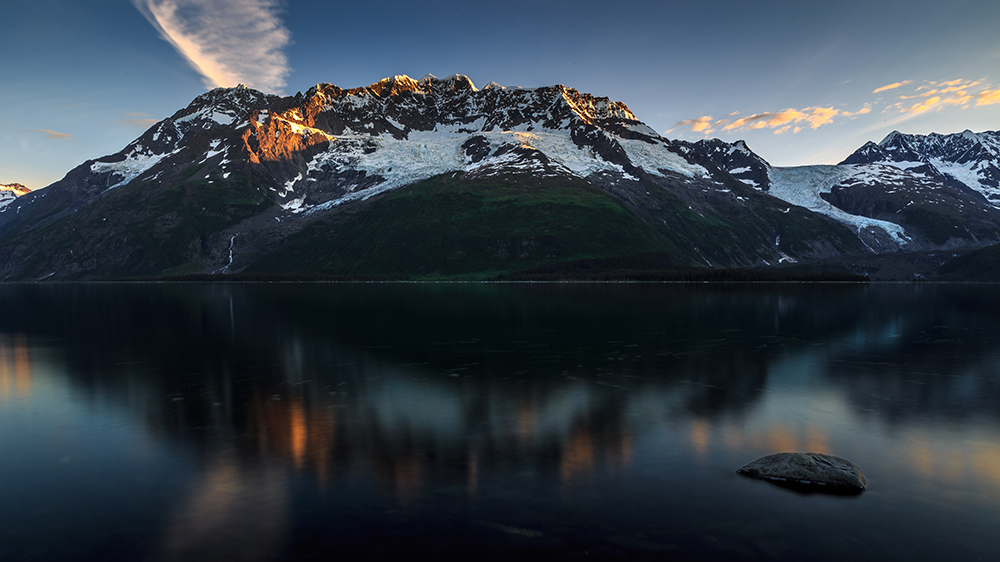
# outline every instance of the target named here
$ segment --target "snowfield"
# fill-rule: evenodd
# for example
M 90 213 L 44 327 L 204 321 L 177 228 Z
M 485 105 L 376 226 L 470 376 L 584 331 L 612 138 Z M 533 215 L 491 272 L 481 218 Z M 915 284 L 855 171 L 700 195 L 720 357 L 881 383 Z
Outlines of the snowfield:
M 471 126 L 483 126 L 481 119 L 468 124 L 441 125 L 433 131 L 410 131 L 404 141 L 389 135 L 341 135 L 332 139 L 329 149 L 315 156 L 308 164 L 309 173 L 321 171 L 341 172 L 348 170 L 364 171 L 366 176 L 384 178 L 378 185 L 349 193 L 341 198 L 318 206 L 316 210 L 372 196 L 444 173 L 459 171 L 470 172 L 511 161 L 509 156 L 494 157 L 477 163 L 470 163 L 461 146 L 472 137 L 481 136 L 488 141 L 491 154 L 506 145 L 521 145 L 538 150 L 550 159 L 554 165 L 583 178 L 602 172 L 625 174 L 623 166 L 605 161 L 589 147 L 581 147 L 574 143 L 568 130 L 548 129 L 468 132 Z M 687 162 L 684 158 L 668 149 L 667 144 L 661 141 L 652 144 L 644 141 L 613 137 L 624 149 L 631 162 L 651 174 L 662 176 L 664 169 L 689 177 L 710 177 L 705 167 Z
M 852 227 L 859 233 L 865 228 L 878 227 L 887 232 L 902 245 L 908 244 L 911 240 L 901 225 L 891 222 L 850 214 L 830 204 L 821 197 L 819 193 L 830 193 L 833 187 L 842 181 L 857 176 L 859 172 L 851 166 L 820 165 L 814 166 L 783 168 L 772 167 L 769 171 L 770 184 L 769 194 L 789 203 L 806 208 L 814 212 L 825 215 Z
M 180 148 L 170 153 L 158 154 L 145 154 L 140 152 L 141 146 L 129 153 L 122 162 L 94 162 L 90 168 L 92 173 L 99 174 L 110 173 L 107 190 L 113 189 L 128 183 L 155 165 L 164 158 L 180 151 Z M 121 178 L 111 186 L 110 180 Z

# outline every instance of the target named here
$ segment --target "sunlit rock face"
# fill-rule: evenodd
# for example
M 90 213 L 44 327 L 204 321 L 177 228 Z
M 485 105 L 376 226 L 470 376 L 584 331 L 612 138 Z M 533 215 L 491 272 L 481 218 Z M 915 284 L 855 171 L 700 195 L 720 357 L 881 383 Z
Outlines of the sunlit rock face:
M 858 494 L 867 488 L 867 480 L 861 469 L 846 459 L 830 455 L 817 453 L 781 453 L 760 458 L 740 468 L 737 473 L 746 476 L 770 481 L 777 484 L 792 487 L 802 487 L 816 491 L 827 491 L 833 493 L 853 492 Z
M 19 183 L 14 183 L 10 184 L 0 184 L 0 208 L 6 207 L 17 198 L 31 192 L 31 189 Z

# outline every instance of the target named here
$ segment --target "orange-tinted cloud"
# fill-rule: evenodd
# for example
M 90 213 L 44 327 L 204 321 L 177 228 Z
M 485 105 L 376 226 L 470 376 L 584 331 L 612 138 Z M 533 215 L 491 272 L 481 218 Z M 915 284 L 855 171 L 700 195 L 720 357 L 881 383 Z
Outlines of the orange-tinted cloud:
M 157 119 L 147 118 L 133 118 L 135 119 L 130 119 L 115 121 L 115 123 L 137 128 L 144 130 L 157 123 Z
M 112 122 L 138 128 L 145 130 L 154 124 L 159 122 L 148 114 L 135 112 L 123 112 L 121 115 L 127 119 L 120 120 Z
M 71 134 L 62 133 L 47 129 L 34 129 L 31 131 L 45 134 L 45 139 L 52 140 L 61 140 L 65 141 L 74 140 Z
M 885 91 L 897 88 L 912 83 L 911 79 L 906 81 L 898 82 L 891 84 L 886 85 L 875 89 L 872 93 L 875 94 Z
M 770 129 L 774 134 L 797 133 L 806 128 L 814 129 L 850 118 L 854 118 L 876 111 L 886 114 L 899 114 L 894 122 L 909 119 L 930 111 L 940 111 L 949 107 L 964 109 L 974 106 L 1000 104 L 1000 87 L 996 87 L 981 80 L 955 79 L 947 81 L 925 81 L 917 83 L 912 80 L 905 80 L 876 88 L 872 94 L 903 88 L 892 99 L 874 98 L 855 111 L 817 106 L 800 109 L 791 108 L 778 111 L 757 113 L 737 118 L 741 112 L 731 112 L 721 119 L 705 116 L 678 122 L 674 127 L 688 127 L 693 132 L 708 135 L 718 130 L 728 132 Z
M 982 88 L 982 80 L 955 79 L 943 82 L 937 82 L 929 81 L 915 88 L 913 95 L 900 95 L 898 99 L 902 100 L 923 99 L 925 100 L 908 106 L 898 103 L 890 105 L 887 109 L 897 108 L 900 112 L 917 114 L 932 110 L 938 111 L 947 105 L 958 106 L 962 109 L 968 108 L 973 100 L 977 101 L 976 105 L 984 105 L 997 102 L 988 102 L 993 91 L 989 85 L 977 93 L 973 93 L 976 87 Z M 980 103 L 985 98 L 986 102 Z
M 939 96 L 935 96 L 906 108 L 906 107 L 901 109 L 902 112 L 907 113 L 923 113 L 935 107 L 943 99 Z
M 826 108 L 820 107 L 812 107 L 801 110 L 787 109 L 776 112 L 768 112 L 760 113 L 736 120 L 724 126 L 723 130 L 727 131 L 740 130 L 748 130 L 768 128 L 775 128 L 779 134 L 787 131 L 786 125 L 794 125 L 802 123 L 807 124 L 814 129 L 832 122 L 835 117 L 843 112 L 831 107 Z
M 713 122 L 713 118 L 710 116 L 702 116 L 702 117 L 681 121 L 675 124 L 675 127 L 689 127 L 694 132 L 705 134 L 710 134 L 714 131 Z
M 1000 87 L 992 90 L 988 89 L 981 91 L 975 95 L 977 106 L 990 105 L 1000 103 Z

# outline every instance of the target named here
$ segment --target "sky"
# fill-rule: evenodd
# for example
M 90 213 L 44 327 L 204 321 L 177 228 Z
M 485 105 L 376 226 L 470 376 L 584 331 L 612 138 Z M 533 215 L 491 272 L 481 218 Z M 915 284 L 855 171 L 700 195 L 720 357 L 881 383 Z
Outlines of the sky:
M 0 184 L 18 182 L 36 190 L 57 180 L 83 161 L 115 153 L 157 121 L 166 118 L 208 89 L 242 83 L 270 93 L 291 95 L 324 81 L 346 88 L 368 85 L 384 77 L 465 74 L 481 87 L 492 80 L 506 86 L 536 87 L 560 84 L 625 103 L 638 118 L 668 138 L 694 140 L 714 136 L 730 142 L 741 139 L 774 166 L 837 163 L 869 140 L 877 142 L 894 130 L 917 134 L 999 130 L 1000 122 L 1000 1 L 846 0 L 828 2 L 725 0 L 644 0 L 590 1 L 509 0 L 505 2 L 276 0 L 4 0 L 0 3 Z

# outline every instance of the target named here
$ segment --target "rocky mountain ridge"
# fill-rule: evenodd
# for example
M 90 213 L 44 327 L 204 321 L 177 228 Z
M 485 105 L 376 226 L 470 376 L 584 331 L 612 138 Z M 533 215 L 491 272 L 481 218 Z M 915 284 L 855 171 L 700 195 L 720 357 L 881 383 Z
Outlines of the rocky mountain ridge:
M 1000 131 L 987 131 L 979 133 L 966 130 L 961 133 L 947 134 L 912 135 L 893 131 L 877 144 L 869 142 L 850 155 L 842 164 L 858 164 L 881 163 L 922 174 L 956 185 L 963 185 L 982 194 L 993 206 L 1000 206 Z
M 854 228 L 873 253 L 894 253 L 982 246 L 1000 242 L 1000 212 L 990 199 L 991 166 L 1000 165 L 1000 157 L 993 156 L 996 135 L 990 132 L 977 134 L 968 131 L 958 135 L 932 135 L 928 136 L 891 134 L 879 145 L 869 142 L 837 166 L 818 165 L 789 168 L 773 167 L 759 157 L 730 161 L 730 154 L 740 154 L 749 149 L 741 142 L 730 144 L 714 139 L 689 145 L 749 185 L 767 190 L 770 195 L 830 217 Z M 972 175 L 954 172 L 958 166 L 967 166 L 961 169 L 984 171 L 974 180 Z
M 141 278 L 191 274 L 278 273 L 393 276 L 425 278 L 490 275 L 575 260 L 648 254 L 676 268 L 763 267 L 854 255 L 984 245 L 999 238 L 997 212 L 976 190 L 953 185 L 944 190 L 927 173 L 872 163 L 802 173 L 772 167 L 744 144 L 711 139 L 692 143 L 664 138 L 636 118 L 626 105 L 560 85 L 530 89 L 506 88 L 493 83 L 480 90 L 461 74 L 439 79 L 429 75 L 419 80 L 397 75 L 358 89 L 321 84 L 295 96 L 277 97 L 243 87 L 211 90 L 150 128 L 120 152 L 85 162 L 50 187 L 24 195 L 0 210 L 0 277 L 7 280 Z

